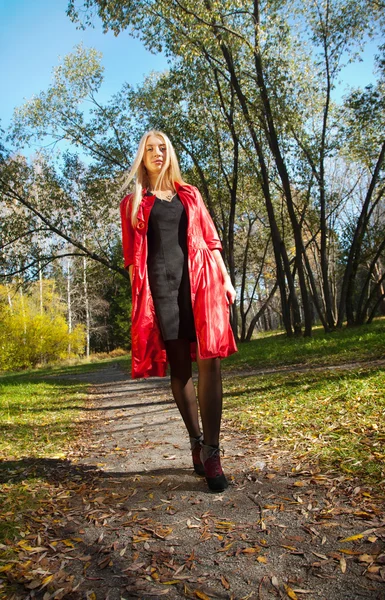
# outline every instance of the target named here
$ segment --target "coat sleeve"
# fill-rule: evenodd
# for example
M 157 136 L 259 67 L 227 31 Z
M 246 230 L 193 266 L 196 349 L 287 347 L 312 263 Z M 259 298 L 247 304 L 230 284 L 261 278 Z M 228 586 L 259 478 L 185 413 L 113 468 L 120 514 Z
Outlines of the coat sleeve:
M 217 250 L 222 250 L 222 245 L 220 240 L 216 229 L 212 219 L 210 215 L 198 190 L 197 191 L 198 204 L 200 211 L 200 219 L 201 227 L 204 239 L 207 245 L 210 250 L 219 249 Z
M 133 258 L 134 238 L 134 230 L 132 226 L 130 215 L 131 215 L 131 205 L 128 210 L 128 206 L 132 196 L 127 196 L 121 201 L 120 206 L 121 223 L 122 233 L 122 241 L 124 261 L 124 267 L 127 268 L 134 262 Z

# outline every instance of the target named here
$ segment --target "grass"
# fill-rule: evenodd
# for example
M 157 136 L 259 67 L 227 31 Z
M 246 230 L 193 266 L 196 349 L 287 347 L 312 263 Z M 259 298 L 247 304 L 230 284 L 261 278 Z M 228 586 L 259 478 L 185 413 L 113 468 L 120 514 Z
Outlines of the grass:
M 292 452 L 296 458 L 320 462 L 324 468 L 334 468 L 372 483 L 385 483 L 385 371 L 369 363 L 385 358 L 385 318 L 375 320 L 371 325 L 354 328 L 345 328 L 326 335 L 320 328 L 315 329 L 312 338 L 288 338 L 282 333 L 265 334 L 248 343 L 240 345 L 239 352 L 223 361 L 224 373 L 234 376 L 225 381 L 224 416 L 240 428 L 258 434 L 267 441 L 273 440 L 276 445 Z M 257 369 L 265 370 L 276 369 L 274 373 L 244 374 Z M 243 371 L 242 377 L 237 376 L 237 371 Z M 284 370 L 279 367 L 290 367 Z
M 261 335 L 256 339 L 238 346 L 239 352 L 231 356 L 223 362 L 224 370 L 253 369 L 300 364 L 307 365 L 329 365 L 356 362 L 362 362 L 385 358 L 385 318 L 375 320 L 372 324 L 355 328 L 346 328 L 327 334 L 320 328 L 315 328 L 311 338 L 287 338 L 285 333 L 274 333 Z
M 33 512 L 50 493 L 49 486 L 45 479 L 42 459 L 64 458 L 66 450 L 76 436 L 76 425 L 85 404 L 87 384 L 62 379 L 64 374 L 84 372 L 101 366 L 85 364 L 72 367 L 48 368 L 15 374 L 6 374 L 0 378 L 0 491 L 2 492 L 0 530 L 0 542 L 15 538 L 26 528 L 25 516 Z M 38 476 L 31 464 L 31 459 L 41 462 Z
M 350 475 L 358 476 L 369 483 L 385 483 L 385 371 L 378 368 L 359 368 L 348 370 L 330 370 L 278 373 L 266 375 L 236 377 L 225 382 L 224 417 L 239 429 L 254 433 L 279 448 L 290 449 L 299 460 L 319 461 L 324 468 L 332 467 Z
M 5 382 L 0 379 L 0 459 L 18 459 L 22 457 L 54 457 L 63 453 L 63 448 L 69 440 L 77 418 L 84 405 L 86 385 L 81 383 L 49 380 L 28 379 L 24 376 L 9 378 Z

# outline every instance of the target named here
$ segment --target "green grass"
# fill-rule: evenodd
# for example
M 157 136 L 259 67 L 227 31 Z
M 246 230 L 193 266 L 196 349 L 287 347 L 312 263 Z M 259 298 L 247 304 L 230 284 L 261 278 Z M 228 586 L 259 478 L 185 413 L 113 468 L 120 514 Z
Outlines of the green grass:
M 368 482 L 379 483 L 385 481 L 385 371 L 377 368 L 362 368 L 347 370 L 328 370 L 279 373 L 266 375 L 234 377 L 225 381 L 224 417 L 239 429 L 254 433 L 266 442 L 272 442 L 279 448 L 290 449 L 298 460 L 318 461 L 326 468 L 332 467 L 349 474 L 359 476 Z
M 28 379 L 24 376 L 0 379 L 0 459 L 17 459 L 23 457 L 53 457 L 63 452 L 63 447 L 69 439 L 77 418 L 84 405 L 86 385 L 82 383 L 48 380 Z
M 385 358 L 385 318 L 375 320 L 372 324 L 354 328 L 346 328 L 327 334 L 320 328 L 315 328 L 311 338 L 289 338 L 283 333 L 262 334 L 255 340 L 239 345 L 239 352 L 223 361 L 223 369 L 229 371 L 241 369 L 243 370 L 300 364 L 307 365 L 328 365 L 355 362 L 361 362 Z
M 79 366 L 44 369 L 0 376 L 0 492 L 2 497 L 0 507 L 0 543 L 17 537 L 26 527 L 25 516 L 31 514 L 50 493 L 50 489 L 45 479 L 44 469 L 45 459 L 64 458 L 66 450 L 76 436 L 76 424 L 84 407 L 86 396 L 87 384 L 62 379 L 63 375 L 71 373 L 85 372 L 92 368 L 101 368 L 86 364 Z M 40 466 L 36 470 L 33 461 Z M 52 376 L 57 374 L 61 379 Z

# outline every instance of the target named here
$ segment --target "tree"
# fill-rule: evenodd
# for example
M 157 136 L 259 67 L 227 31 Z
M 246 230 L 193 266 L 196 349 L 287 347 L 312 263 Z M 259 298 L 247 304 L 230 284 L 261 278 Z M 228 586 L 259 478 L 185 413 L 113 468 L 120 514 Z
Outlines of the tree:
M 105 29 L 111 28 L 116 34 L 129 28 L 153 49 L 164 48 L 170 57 L 177 57 L 190 69 L 199 61 L 204 61 L 211 72 L 216 73 L 225 86 L 232 89 L 251 139 L 258 165 L 258 174 L 264 195 L 269 218 L 286 330 L 291 331 L 291 315 L 294 329 L 298 333 L 302 324 L 294 277 L 298 278 L 305 324 L 305 334 L 310 335 L 312 318 L 309 289 L 320 314 L 322 308 L 316 284 L 307 281 L 310 277 L 302 227 L 306 213 L 306 204 L 302 204 L 303 212 L 298 212 L 295 198 L 299 192 L 295 155 L 300 153 L 309 166 L 310 177 L 302 191 L 316 184 L 319 216 L 319 250 L 322 297 L 325 310 L 324 321 L 326 329 L 333 329 L 335 322 L 329 285 L 329 253 L 328 216 L 332 213 L 329 206 L 326 162 L 332 154 L 334 146 L 331 93 L 345 56 L 351 57 L 378 16 L 376 7 L 361 0 L 316 2 L 240 2 L 233 0 L 217 3 L 208 0 L 198 4 L 190 1 L 160 0 L 155 3 L 141 1 L 129 2 L 87 0 L 79 3 L 85 10 L 85 24 L 89 23 L 94 9 L 102 19 Z M 295 246 L 294 271 L 280 232 L 272 198 L 272 184 L 280 186 L 290 221 Z M 69 13 L 74 20 L 79 20 L 78 2 L 70 0 Z M 311 47 L 305 53 L 299 46 L 305 42 Z M 154 47 L 154 34 L 160 41 Z M 310 74 L 315 65 L 317 75 Z M 304 32 L 310 28 L 310 35 Z
M 43 312 L 41 312 L 39 286 L 35 285 L 29 288 L 28 292 L 20 295 L 16 285 L 0 286 L 0 337 L 1 341 L 0 364 L 0 370 L 14 370 L 36 366 L 38 364 L 61 359 L 67 357 L 68 345 L 71 345 L 72 355 L 81 355 L 84 350 L 84 328 L 79 324 L 69 333 L 64 315 L 65 311 L 65 306 L 60 300 L 54 289 L 54 282 L 44 279 L 43 286 Z

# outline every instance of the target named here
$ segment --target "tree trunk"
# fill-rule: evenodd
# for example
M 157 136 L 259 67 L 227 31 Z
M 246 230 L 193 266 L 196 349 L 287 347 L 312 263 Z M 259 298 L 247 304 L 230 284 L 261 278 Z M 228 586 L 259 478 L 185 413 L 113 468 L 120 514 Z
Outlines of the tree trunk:
M 288 173 L 286 167 L 281 151 L 267 90 L 264 79 L 262 60 L 259 47 L 259 28 L 255 27 L 255 46 L 254 55 L 255 65 L 259 94 L 264 108 L 263 123 L 267 140 L 275 162 L 280 178 L 284 192 L 294 237 L 296 250 L 296 266 L 298 274 L 300 286 L 305 325 L 305 336 L 310 336 L 312 328 L 312 319 L 309 299 L 302 259 L 302 252 L 303 244 L 301 226 L 296 216 Z M 301 334 L 301 319 L 299 307 L 294 289 L 290 289 L 295 333 Z M 259 1 L 255 0 L 254 4 L 256 24 L 259 24 Z
M 381 255 L 385 247 L 385 238 L 378 248 L 376 253 L 369 266 L 368 273 L 361 291 L 360 297 L 357 304 L 356 315 L 356 324 L 362 324 L 365 320 L 366 315 L 363 308 L 366 297 L 367 299 L 370 282 L 374 273 L 377 272 L 377 279 L 380 279 L 380 271 L 378 267 L 378 262 Z
M 278 287 L 278 283 L 276 282 L 273 287 L 268 297 L 263 305 L 256 314 L 251 321 L 248 329 L 246 337 L 246 341 L 250 341 L 254 330 L 256 325 L 258 321 L 268 308 L 271 301 Z
M 67 272 L 66 276 L 67 282 L 67 313 L 68 333 L 71 334 L 72 332 L 72 310 L 71 287 L 71 262 L 68 258 L 67 265 Z M 70 357 L 72 348 L 71 347 L 71 343 L 69 339 L 68 346 L 68 357 Z
M 361 254 L 362 243 L 369 221 L 368 217 L 369 207 L 385 156 L 385 141 L 381 149 L 371 180 L 357 223 L 352 242 L 350 248 L 342 282 L 337 324 L 337 327 L 342 327 L 345 311 L 348 325 L 354 325 L 353 296 L 356 275 Z M 380 193 L 375 201 L 378 202 L 381 196 Z
M 88 293 L 87 270 L 87 264 L 86 259 L 87 258 L 83 257 L 83 284 L 84 300 L 85 310 L 86 332 L 86 357 L 89 358 L 90 354 L 90 319 L 89 300 Z
M 40 303 L 39 301 L 40 307 L 40 314 L 43 315 L 44 306 L 43 305 L 43 278 L 42 271 L 41 262 L 39 259 L 38 263 L 39 283 L 39 297 Z

